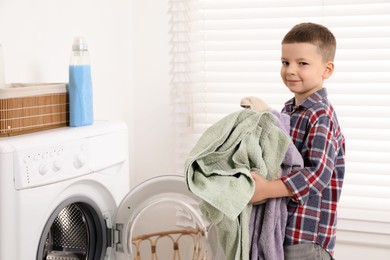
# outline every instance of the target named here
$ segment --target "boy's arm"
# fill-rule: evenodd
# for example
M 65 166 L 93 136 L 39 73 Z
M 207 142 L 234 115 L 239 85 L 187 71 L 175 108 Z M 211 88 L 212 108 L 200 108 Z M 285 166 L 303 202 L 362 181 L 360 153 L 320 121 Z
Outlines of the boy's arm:
M 253 178 L 255 183 L 255 190 L 253 195 L 250 201 L 251 204 L 267 199 L 272 198 L 285 197 L 292 196 L 292 193 L 288 187 L 280 180 L 269 181 L 260 176 L 255 172 L 251 172 Z
M 333 128 L 334 124 L 323 110 L 319 110 L 308 119 L 312 122 L 309 129 L 307 130 L 306 139 L 301 141 L 305 144 L 301 150 L 304 151 L 302 155 L 304 158 L 305 164 L 304 168 L 296 170 L 287 175 L 282 177 L 281 180 L 292 192 L 292 200 L 300 204 L 305 204 L 308 200 L 310 196 L 310 193 L 316 194 L 321 193 L 323 189 L 327 187 L 331 181 L 332 175 L 335 168 L 337 148 L 335 133 Z

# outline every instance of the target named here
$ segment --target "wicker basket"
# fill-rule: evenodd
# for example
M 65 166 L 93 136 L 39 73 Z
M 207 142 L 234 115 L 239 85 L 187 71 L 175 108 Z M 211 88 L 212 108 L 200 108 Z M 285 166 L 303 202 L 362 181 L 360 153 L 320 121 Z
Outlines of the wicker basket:
M 167 250 L 172 250 L 172 252 L 169 260 L 207 260 L 207 251 L 203 248 L 205 244 L 201 242 L 204 241 L 204 232 L 199 229 L 195 230 L 172 230 L 146 234 L 140 235 L 133 237 L 132 241 L 133 251 L 135 254 L 133 260 L 153 260 L 164 259 L 168 256 L 159 255 L 159 247 L 163 246 Z M 181 255 L 182 246 L 185 244 L 180 241 L 181 240 L 187 239 L 189 238 L 191 242 L 184 245 L 188 250 L 189 245 L 192 249 L 191 256 L 187 256 L 183 258 Z M 170 242 L 168 248 L 166 244 L 160 245 L 159 241 L 165 238 Z M 141 252 L 144 250 L 148 251 L 150 252 Z
M 68 97 L 65 83 L 48 83 L 44 84 L 11 84 L 4 88 L 0 88 L 0 137 L 15 135 L 39 131 L 68 125 L 69 119 L 69 114 Z

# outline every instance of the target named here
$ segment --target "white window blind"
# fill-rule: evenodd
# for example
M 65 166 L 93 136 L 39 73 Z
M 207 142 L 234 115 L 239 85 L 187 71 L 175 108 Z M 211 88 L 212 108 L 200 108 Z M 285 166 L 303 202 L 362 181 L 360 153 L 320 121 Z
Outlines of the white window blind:
M 346 139 L 347 156 L 345 181 L 339 211 L 339 219 L 344 220 L 344 228 L 348 229 L 348 222 L 364 221 L 370 225 L 360 225 L 361 231 L 390 234 L 390 0 L 298 0 L 294 1 L 228 0 L 172 0 L 172 65 L 176 126 L 178 139 L 177 152 L 177 170 L 183 174 L 185 158 L 205 129 L 227 114 L 238 110 L 241 98 L 245 96 L 256 96 L 264 100 L 272 107 L 280 111 L 285 101 L 293 96 L 284 85 L 279 75 L 280 67 L 280 50 L 282 37 L 296 24 L 303 22 L 312 22 L 324 24 L 336 35 L 337 45 L 334 74 L 325 84 L 331 101 L 335 108 Z

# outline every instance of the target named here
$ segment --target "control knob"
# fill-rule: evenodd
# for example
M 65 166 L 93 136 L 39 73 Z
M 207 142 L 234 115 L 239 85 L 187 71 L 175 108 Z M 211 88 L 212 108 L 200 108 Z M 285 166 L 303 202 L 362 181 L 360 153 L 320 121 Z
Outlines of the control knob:
M 82 154 L 78 154 L 74 156 L 73 164 L 76 169 L 78 169 L 82 168 L 85 164 L 85 158 Z
M 40 175 L 44 175 L 48 172 L 48 168 L 46 164 L 43 164 L 39 165 L 38 171 Z
M 57 171 L 61 170 L 62 166 L 62 164 L 59 160 L 55 160 L 52 165 L 52 170 L 55 172 L 59 172 Z

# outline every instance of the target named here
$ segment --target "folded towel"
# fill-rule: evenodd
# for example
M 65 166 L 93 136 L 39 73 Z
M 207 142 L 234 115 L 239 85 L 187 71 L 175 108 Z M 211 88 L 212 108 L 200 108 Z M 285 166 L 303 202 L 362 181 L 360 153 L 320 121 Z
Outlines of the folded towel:
M 240 106 L 244 108 L 248 108 L 253 110 L 257 112 L 263 112 L 267 111 L 271 109 L 268 105 L 267 103 L 266 103 L 262 100 L 256 97 L 252 96 L 248 96 L 241 99 L 240 104 Z

